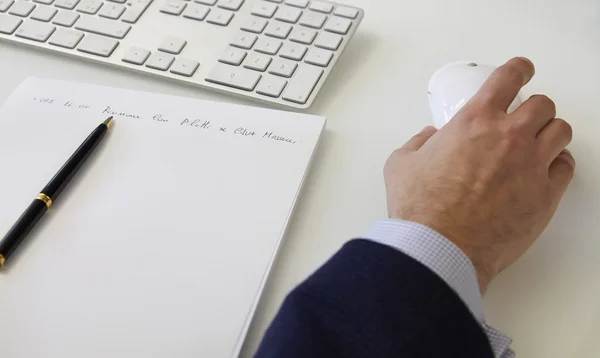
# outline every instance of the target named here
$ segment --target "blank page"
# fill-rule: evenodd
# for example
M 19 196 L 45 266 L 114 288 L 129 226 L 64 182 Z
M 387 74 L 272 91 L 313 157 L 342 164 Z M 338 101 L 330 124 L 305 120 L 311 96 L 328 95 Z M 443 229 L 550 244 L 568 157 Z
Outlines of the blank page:
M 0 273 L 0 336 L 2 356 L 13 358 L 52 357 L 208 357 L 213 358 L 237 356 L 266 277 L 283 236 L 326 120 L 320 117 L 44 79 L 29 78 L 10 96 L 0 112 L 0 235 L 4 235 L 26 207 L 89 134 L 111 114 L 115 119 L 110 132 Z

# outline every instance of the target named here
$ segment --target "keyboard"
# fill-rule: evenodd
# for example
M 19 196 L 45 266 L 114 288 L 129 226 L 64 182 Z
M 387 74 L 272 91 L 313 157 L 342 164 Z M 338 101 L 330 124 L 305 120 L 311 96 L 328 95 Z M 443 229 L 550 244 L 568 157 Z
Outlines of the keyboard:
M 0 40 L 24 44 L 80 58 L 123 68 L 221 92 L 297 109 L 309 108 L 363 19 L 363 9 L 318 0 L 64 0 L 0 0 Z

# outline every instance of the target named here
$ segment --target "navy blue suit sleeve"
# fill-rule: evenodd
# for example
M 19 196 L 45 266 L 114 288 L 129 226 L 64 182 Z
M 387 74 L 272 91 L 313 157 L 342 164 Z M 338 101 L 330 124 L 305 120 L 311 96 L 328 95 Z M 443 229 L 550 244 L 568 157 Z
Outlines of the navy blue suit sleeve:
M 483 330 L 462 301 L 445 282 L 423 265 L 395 249 L 369 241 L 360 239 L 349 242 L 318 270 L 288 295 L 274 320 L 268 329 L 256 354 L 257 358 L 277 358 L 387 357 L 428 357 L 494 358 L 491 347 Z

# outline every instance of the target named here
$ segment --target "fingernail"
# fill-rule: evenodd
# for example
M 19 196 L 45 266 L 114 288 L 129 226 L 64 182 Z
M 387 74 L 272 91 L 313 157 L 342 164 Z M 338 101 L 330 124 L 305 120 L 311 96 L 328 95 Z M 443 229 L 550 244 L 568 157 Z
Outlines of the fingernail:
M 529 59 L 525 57 L 521 57 L 523 56 L 517 58 L 519 58 L 520 59 L 530 64 L 530 65 L 533 69 L 534 75 L 535 73 L 535 66 L 533 62 Z
M 573 156 L 570 150 L 569 150 L 565 148 L 562 152 L 568 156 L 570 161 L 572 161 L 574 168 L 576 165 L 576 161 Z

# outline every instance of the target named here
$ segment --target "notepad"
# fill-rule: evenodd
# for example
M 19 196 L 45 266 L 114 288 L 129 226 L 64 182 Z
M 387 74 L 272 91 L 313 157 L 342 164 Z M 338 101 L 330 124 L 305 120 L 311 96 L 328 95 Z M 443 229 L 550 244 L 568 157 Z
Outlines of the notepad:
M 0 356 L 14 358 L 49 357 L 73 358 L 118 357 L 238 357 L 250 321 L 287 226 L 326 122 L 322 117 L 45 79 L 31 78 L 22 83 L 5 102 L 0 112 L 0 232 L 2 236 L 87 135 L 110 115 L 115 117 L 110 132 L 0 274 Z

